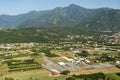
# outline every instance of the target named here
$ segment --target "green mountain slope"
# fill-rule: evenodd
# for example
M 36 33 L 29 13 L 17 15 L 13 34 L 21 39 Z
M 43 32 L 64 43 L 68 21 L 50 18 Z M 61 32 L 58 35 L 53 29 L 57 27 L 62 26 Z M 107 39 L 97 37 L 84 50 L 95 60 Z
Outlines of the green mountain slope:
M 100 13 L 97 15 L 93 17 L 87 19 L 81 22 L 77 25 L 76 26 L 81 28 L 95 30 L 120 30 L 120 10 L 115 10 L 111 9 L 106 11 L 105 9 L 102 13 Z
M 20 25 L 20 27 L 73 27 L 73 26 L 78 24 L 80 22 L 90 17 L 92 17 L 96 15 L 102 11 L 103 10 L 97 9 L 87 9 L 74 4 L 72 4 L 67 7 L 62 8 L 64 7 L 58 7 L 50 11 L 46 14 L 42 16 L 41 16 L 38 18 L 29 20 Z

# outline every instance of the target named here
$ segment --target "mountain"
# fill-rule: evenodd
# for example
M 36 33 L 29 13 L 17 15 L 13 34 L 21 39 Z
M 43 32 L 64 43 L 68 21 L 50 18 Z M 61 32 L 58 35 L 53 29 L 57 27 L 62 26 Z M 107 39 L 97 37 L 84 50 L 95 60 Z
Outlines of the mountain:
M 22 23 L 30 19 L 32 19 L 42 16 L 42 15 L 48 13 L 46 12 L 50 12 L 47 10 L 45 11 L 32 11 L 28 13 L 15 16 L 4 15 L 0 15 L 0 27 L 3 28 L 14 28 L 18 26 Z
M 77 25 L 75 26 L 78 27 L 90 30 L 90 29 L 95 30 L 110 30 L 115 31 L 120 30 L 120 10 L 108 9 L 104 9 L 104 11 L 103 11 L 97 15 L 93 17 L 89 18 L 85 20 L 84 20 Z
M 100 10 L 96 9 L 87 9 L 74 4 L 72 4 L 67 7 L 58 7 L 50 11 L 46 14 L 42 16 L 41 16 L 38 18 L 29 20 L 20 25 L 22 27 L 31 27 L 29 26 L 34 27 L 32 26 L 37 27 L 51 27 L 49 26 L 54 27 L 58 27 L 56 26 L 63 27 L 67 27 L 65 26 L 70 27 L 72 27 L 76 25 L 85 19 L 90 18 L 88 17 L 92 17 L 96 15 L 102 11 L 103 10 L 98 9 Z
M 24 14 L 15 16 L 3 15 L 0 16 L 0 27 L 6 28 L 21 28 L 38 27 L 79 27 L 83 29 L 100 30 L 120 30 L 120 10 L 108 8 L 89 9 L 85 8 L 82 7 L 74 4 L 72 4 L 66 7 L 57 7 L 51 10 L 41 11 L 34 11 Z

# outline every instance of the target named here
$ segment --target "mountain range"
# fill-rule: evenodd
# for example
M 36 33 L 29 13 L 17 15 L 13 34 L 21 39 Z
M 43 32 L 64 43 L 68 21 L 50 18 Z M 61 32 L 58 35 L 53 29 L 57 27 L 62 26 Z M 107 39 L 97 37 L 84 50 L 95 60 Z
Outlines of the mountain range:
M 38 27 L 78 27 L 88 29 L 101 30 L 105 29 L 106 30 L 120 30 L 120 10 L 118 9 L 106 8 L 90 9 L 84 8 L 80 6 L 73 4 L 70 5 L 66 7 L 57 7 L 51 10 L 39 11 L 32 11 L 28 13 L 15 16 L 4 15 L 0 15 L 0 28 L 21 28 Z

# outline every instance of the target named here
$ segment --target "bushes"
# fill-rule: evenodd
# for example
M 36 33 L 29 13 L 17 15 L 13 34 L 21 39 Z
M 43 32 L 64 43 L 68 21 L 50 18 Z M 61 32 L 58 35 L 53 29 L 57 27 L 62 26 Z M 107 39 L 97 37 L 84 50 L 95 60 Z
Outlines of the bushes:
M 70 72 L 71 71 L 64 71 L 60 74 L 68 75 Z
M 87 51 L 82 51 L 81 53 L 77 53 L 77 55 L 83 57 L 87 57 L 89 55 Z
M 15 80 L 11 77 L 7 77 L 3 80 Z
M 66 78 L 66 80 L 105 80 L 106 76 L 102 73 L 96 73 L 94 74 L 82 75 L 74 75 L 71 77 Z
M 44 49 L 40 50 L 41 52 L 46 53 L 44 54 L 48 57 L 58 57 L 58 55 L 54 54 L 53 55 L 50 51 L 51 49 L 44 48 L 46 49 L 42 48 Z

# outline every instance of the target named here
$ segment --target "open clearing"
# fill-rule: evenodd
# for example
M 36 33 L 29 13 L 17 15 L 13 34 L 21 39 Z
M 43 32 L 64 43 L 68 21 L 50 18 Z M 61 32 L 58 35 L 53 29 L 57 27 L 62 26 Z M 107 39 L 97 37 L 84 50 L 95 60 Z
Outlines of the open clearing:
M 15 80 L 19 79 L 20 80 L 29 80 L 31 78 L 36 79 L 34 78 L 41 80 L 52 80 L 56 79 L 61 80 L 65 80 L 66 77 L 65 76 L 61 76 L 55 77 L 50 76 L 50 72 L 44 69 L 40 70 L 34 70 L 22 72 L 13 72 L 6 74 L 8 75 L 2 75 L 4 76 L 0 77 L 0 80 L 4 79 L 6 77 L 11 77 L 15 79 Z
M 58 50 L 53 50 L 50 52 L 60 56 L 65 56 L 69 58 L 74 58 L 75 54 L 70 51 Z

